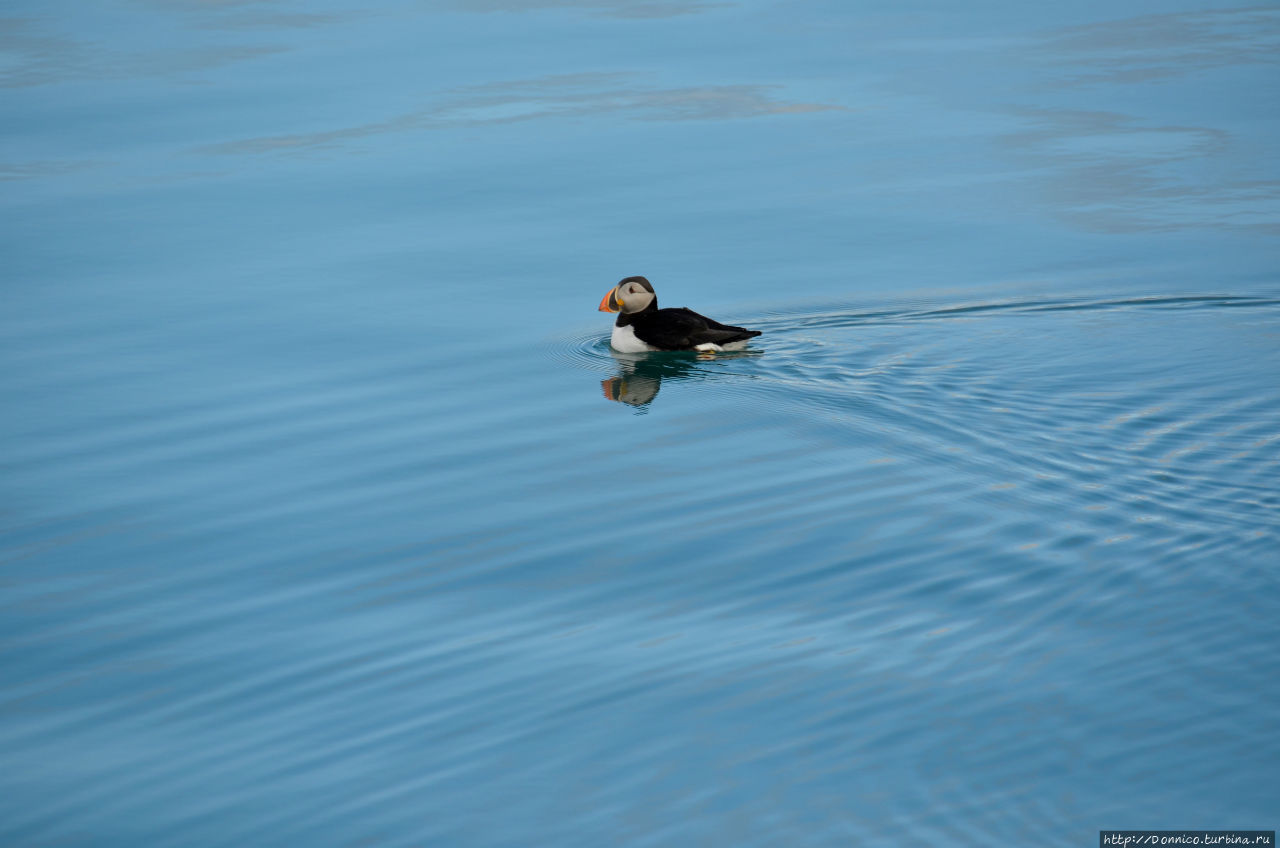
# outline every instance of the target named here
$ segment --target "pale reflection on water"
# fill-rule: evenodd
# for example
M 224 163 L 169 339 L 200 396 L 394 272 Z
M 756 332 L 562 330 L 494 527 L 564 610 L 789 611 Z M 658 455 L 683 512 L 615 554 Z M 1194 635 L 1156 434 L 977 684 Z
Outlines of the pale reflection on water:
M 668 352 L 641 354 L 626 354 L 609 349 L 607 340 L 593 340 L 580 347 L 588 355 L 604 348 L 616 364 L 617 374 L 601 381 L 601 386 L 606 399 L 627 404 L 642 412 L 656 397 L 664 379 L 678 380 L 687 379 L 701 380 L 712 379 L 725 373 L 722 369 L 715 368 L 716 364 L 730 363 L 735 360 L 762 355 L 760 350 L 709 352 Z

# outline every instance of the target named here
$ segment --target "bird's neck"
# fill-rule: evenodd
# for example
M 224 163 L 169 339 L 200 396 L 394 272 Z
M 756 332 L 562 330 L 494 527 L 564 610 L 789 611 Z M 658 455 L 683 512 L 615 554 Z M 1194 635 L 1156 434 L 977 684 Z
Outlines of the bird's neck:
M 622 327 L 630 325 L 636 319 L 648 313 L 657 311 L 658 308 L 656 296 L 652 300 L 644 309 L 634 313 L 624 313 L 620 312 L 614 326 Z

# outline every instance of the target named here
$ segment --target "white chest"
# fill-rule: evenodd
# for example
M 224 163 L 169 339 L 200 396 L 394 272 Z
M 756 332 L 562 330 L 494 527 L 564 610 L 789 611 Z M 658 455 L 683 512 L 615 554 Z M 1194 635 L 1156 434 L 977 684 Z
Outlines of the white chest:
M 637 353 L 654 351 L 658 349 L 647 344 L 636 337 L 633 327 L 629 326 L 614 326 L 612 333 L 610 343 L 613 349 L 623 353 Z

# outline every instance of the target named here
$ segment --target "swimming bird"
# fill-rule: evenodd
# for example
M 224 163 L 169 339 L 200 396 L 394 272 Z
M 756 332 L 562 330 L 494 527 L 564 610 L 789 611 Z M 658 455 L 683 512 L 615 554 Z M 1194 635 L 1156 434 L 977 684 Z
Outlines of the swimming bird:
M 619 352 L 628 353 L 687 350 L 708 351 L 735 350 L 744 348 L 750 338 L 761 335 L 760 331 L 722 324 L 686 308 L 658 308 L 656 295 L 650 282 L 644 276 L 630 276 L 622 280 L 601 299 L 599 311 L 619 313 L 611 337 L 611 346 Z

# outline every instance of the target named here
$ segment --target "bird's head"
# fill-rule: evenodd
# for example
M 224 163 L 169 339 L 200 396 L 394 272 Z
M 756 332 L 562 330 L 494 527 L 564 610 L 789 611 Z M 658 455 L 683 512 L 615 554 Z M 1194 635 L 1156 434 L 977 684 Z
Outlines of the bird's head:
M 599 306 L 599 311 L 608 312 L 620 312 L 627 314 L 640 312 L 656 304 L 656 295 L 652 286 L 644 276 L 632 276 L 623 279 L 603 297 Z

